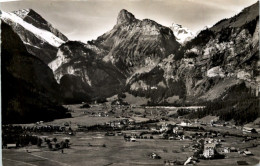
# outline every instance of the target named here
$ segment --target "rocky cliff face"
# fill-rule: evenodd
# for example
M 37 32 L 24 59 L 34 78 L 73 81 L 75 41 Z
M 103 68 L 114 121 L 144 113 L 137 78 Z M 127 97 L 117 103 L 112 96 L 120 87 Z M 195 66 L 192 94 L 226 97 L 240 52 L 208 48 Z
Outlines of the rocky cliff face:
M 87 44 L 71 41 L 61 45 L 58 51 L 57 58 L 48 64 L 53 69 L 55 76 L 58 81 L 61 80 L 64 75 L 70 74 L 81 78 L 81 81 L 89 88 L 80 88 L 93 98 L 106 97 L 116 94 L 123 90 L 125 86 L 126 78 L 138 73 L 142 73 L 144 71 L 149 71 L 159 63 L 161 59 L 169 54 L 174 52 L 179 48 L 180 44 L 176 41 L 175 37 L 170 29 L 159 24 L 151 20 L 146 19 L 141 21 L 135 18 L 134 15 L 125 10 L 121 10 L 118 16 L 117 23 L 112 30 L 99 37 L 96 41 L 92 41 Z M 70 79 L 77 79 L 71 76 Z
M 121 10 L 118 16 L 116 24 L 113 29 L 94 40 L 87 43 L 83 43 L 75 41 L 65 41 L 68 39 L 54 28 L 45 20 L 35 12 L 31 10 L 24 10 L 12 13 L 2 13 L 1 18 L 10 25 L 18 34 L 26 46 L 27 50 L 46 62 L 53 71 L 55 78 L 60 85 L 61 89 L 60 93 L 64 98 L 67 103 L 98 99 L 108 97 L 123 92 L 128 92 L 137 96 L 147 97 L 153 103 L 174 103 L 178 104 L 189 103 L 230 98 L 230 95 L 235 95 L 232 91 L 238 87 L 242 87 L 243 91 L 249 91 L 249 89 L 255 89 L 257 84 L 256 80 L 260 80 L 259 73 L 259 64 L 258 60 L 259 50 L 259 2 L 247 8 L 239 14 L 231 18 L 222 20 L 215 24 L 213 27 L 204 29 L 195 37 L 189 38 L 193 35 L 189 30 L 178 25 L 174 24 L 171 28 L 165 27 L 149 19 L 140 20 L 135 18 L 133 14 L 125 10 Z M 32 47 L 37 49 L 30 50 Z
M 44 61 L 46 64 L 56 58 L 56 54 L 59 46 L 63 43 L 68 40 L 66 36 L 56 29 L 48 22 L 32 9 L 25 9 L 7 13 L 3 11 L 1 11 L 0 17 L 2 21 L 10 25 L 13 29 L 19 36 L 25 45 L 28 52 Z
M 36 57 L 28 53 L 25 46 L 17 34 L 12 29 L 10 26 L 2 22 L 1 27 L 1 60 L 2 96 L 2 123 L 23 123 L 34 122 L 38 120 L 50 120 L 56 118 L 61 118 L 66 116 L 66 109 L 59 105 L 59 100 L 61 97 L 59 91 L 59 85 L 57 84 L 53 74 L 46 64 Z
M 97 40 L 93 41 L 94 45 L 107 51 L 107 55 L 104 56 L 103 61 L 110 62 L 123 72 L 126 76 L 130 76 L 137 72 L 142 72 L 142 70 L 148 70 L 153 67 L 157 65 L 161 59 L 172 53 L 176 52 L 180 45 L 177 41 L 173 33 L 170 28 L 162 26 L 154 21 L 147 19 L 142 20 L 136 19 L 134 15 L 126 10 L 122 9 L 120 12 L 117 19 L 117 23 L 112 30 L 108 32 L 97 38 Z
M 80 42 L 74 41 L 70 41 L 65 43 L 60 46 L 58 51 L 57 58 L 48 65 L 54 72 L 57 81 L 61 84 L 62 88 L 62 92 L 68 102 L 77 101 L 85 101 L 91 99 L 104 98 L 119 93 L 124 87 L 126 77 L 114 66 L 110 63 L 102 61 L 99 57 L 101 52 L 98 48 Z
M 150 72 L 139 74 L 129 80 L 128 87 L 129 91 L 137 95 L 146 96 L 156 103 L 161 102 L 170 102 L 171 99 L 176 100 L 171 102 L 182 102 L 183 100 L 193 102 L 201 100 L 212 100 L 223 99 L 227 97 L 232 88 L 245 83 L 248 89 L 256 89 L 257 85 L 256 79 L 259 75 L 259 67 L 257 66 L 259 53 L 259 24 L 258 3 L 250 7 L 245 9 L 239 14 L 229 19 L 225 19 L 216 24 L 212 28 L 201 31 L 197 36 L 182 47 L 178 53 L 171 55 L 164 59 L 153 69 Z M 179 87 L 184 87 L 181 93 Z M 176 89 L 171 91 L 174 85 Z M 151 81 L 152 78 L 157 81 Z M 154 94 L 158 95 L 156 98 Z

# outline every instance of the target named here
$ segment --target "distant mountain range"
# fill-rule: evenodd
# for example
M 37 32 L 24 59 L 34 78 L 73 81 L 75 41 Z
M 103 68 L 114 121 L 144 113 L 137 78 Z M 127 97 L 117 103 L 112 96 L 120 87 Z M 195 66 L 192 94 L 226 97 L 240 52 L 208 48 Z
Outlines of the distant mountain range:
M 113 28 L 96 39 L 85 43 L 77 41 L 71 41 L 32 9 L 21 10 L 8 13 L 1 11 L 1 20 L 10 26 L 23 43 L 28 53 L 23 54 L 30 54 L 36 57 L 34 62 L 28 61 L 17 61 L 16 66 L 26 66 L 35 63 L 43 63 L 47 66 L 41 68 L 42 72 L 52 71 L 54 75 L 41 81 L 45 84 L 55 84 L 55 87 L 44 89 L 47 94 L 58 88 L 60 96 L 55 97 L 62 103 L 79 103 L 85 101 L 103 100 L 114 95 L 126 92 L 133 95 L 146 98 L 150 104 L 196 104 L 207 101 L 227 100 L 241 91 L 256 93 L 260 79 L 259 74 L 259 1 L 231 18 L 223 19 L 210 28 L 206 28 L 196 35 L 180 25 L 174 24 L 170 27 L 165 27 L 154 21 L 147 19 L 139 20 L 131 13 L 124 9 L 119 12 L 116 24 Z M 18 111 L 7 103 L 8 110 Z M 15 71 L 10 70 L 11 74 L 20 77 Z M 42 73 L 35 73 L 33 79 Z M 53 83 L 53 76 L 57 82 Z M 240 90 L 234 93 L 234 89 Z

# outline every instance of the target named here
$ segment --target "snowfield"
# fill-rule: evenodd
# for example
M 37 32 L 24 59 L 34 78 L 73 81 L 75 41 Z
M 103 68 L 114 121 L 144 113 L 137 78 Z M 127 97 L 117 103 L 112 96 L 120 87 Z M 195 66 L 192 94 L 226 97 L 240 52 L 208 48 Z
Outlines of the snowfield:
M 11 21 L 14 24 L 18 24 L 25 28 L 27 30 L 31 32 L 36 36 L 41 39 L 47 42 L 51 45 L 55 47 L 59 47 L 64 41 L 57 37 L 55 35 L 48 31 L 41 29 L 38 28 L 33 25 L 26 22 L 21 18 L 15 14 L 13 13 L 9 13 L 2 11 L 0 18 L 7 21 Z
M 169 28 L 173 31 L 174 35 L 179 43 L 182 44 L 194 38 L 195 36 L 193 32 L 187 28 L 180 26 L 182 25 L 176 24 L 173 23 L 171 27 Z

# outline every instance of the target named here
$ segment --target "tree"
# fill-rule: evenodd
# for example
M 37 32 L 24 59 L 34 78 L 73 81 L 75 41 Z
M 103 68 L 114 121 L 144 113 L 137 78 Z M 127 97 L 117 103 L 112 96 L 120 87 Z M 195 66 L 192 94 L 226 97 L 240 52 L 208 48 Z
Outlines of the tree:
M 57 137 L 53 138 L 53 142 L 56 143 L 57 142 L 57 138 L 55 138 Z
M 63 141 L 61 141 L 60 146 L 62 149 L 65 148 L 66 148 L 66 143 Z
M 56 143 L 58 144 L 55 144 L 55 148 L 58 149 L 60 148 L 60 144 Z
M 65 144 L 67 149 L 69 146 L 69 142 L 71 142 L 67 139 L 65 139 Z
M 251 131 L 253 133 L 257 133 L 256 129 L 253 128 Z
M 53 148 L 51 143 L 49 143 L 48 146 L 49 149 L 52 149 Z
M 40 147 L 41 147 L 42 141 L 42 139 L 38 138 L 37 142 L 37 146 Z
M 46 145 L 49 145 L 51 141 L 48 139 L 47 138 L 45 142 L 48 144 Z

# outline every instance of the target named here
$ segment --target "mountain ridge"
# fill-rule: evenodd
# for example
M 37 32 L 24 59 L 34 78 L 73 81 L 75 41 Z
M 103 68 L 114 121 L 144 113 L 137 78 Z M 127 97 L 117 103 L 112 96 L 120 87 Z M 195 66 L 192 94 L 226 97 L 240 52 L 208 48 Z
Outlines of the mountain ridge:
M 34 11 L 30 9 L 25 9 L 12 12 L 7 12 L 1 11 L 0 16 L 1 20 L 11 26 L 19 36 L 22 40 L 26 47 L 28 52 L 44 61 L 47 64 L 55 58 L 58 48 L 61 44 L 65 42 L 63 39 L 66 40 L 68 38 L 55 28 L 38 14 Z
M 229 93 L 228 89 L 232 89 L 232 87 L 245 82 L 247 85 L 252 84 L 246 88 L 258 89 L 254 79 L 259 71 L 257 65 L 259 50 L 259 14 L 257 10 L 255 10 L 248 12 L 248 9 L 254 9 L 258 7 L 258 2 L 239 14 L 231 18 L 220 21 L 230 22 L 233 25 L 232 20 L 237 20 L 237 22 L 244 22 L 242 26 L 227 26 L 222 28 L 220 32 L 213 29 L 220 29 L 214 27 L 201 31 L 195 38 L 188 42 L 181 48 L 177 54 L 174 54 L 165 59 L 165 63 L 157 66 L 148 73 L 144 73 L 147 78 L 152 77 L 159 79 L 154 84 L 151 80 L 143 79 L 142 73 L 129 81 L 128 88 L 130 92 L 135 94 L 154 98 L 154 103 L 164 102 L 164 98 L 175 96 L 174 91 L 169 94 L 169 90 L 172 87 L 166 85 L 173 85 L 173 82 L 178 82 L 182 79 L 182 83 L 176 86 L 184 86 L 184 94 L 183 98 L 179 97 L 179 103 L 183 100 L 194 102 L 201 100 L 207 100 L 208 97 L 211 100 L 217 100 Z M 243 21 L 244 16 L 248 13 L 252 13 L 252 16 L 247 16 L 247 18 L 252 18 L 250 22 Z M 163 70 L 164 79 L 158 74 L 152 70 L 156 69 L 160 73 L 159 71 Z M 159 85 L 160 82 L 164 82 L 165 88 Z M 136 90 L 134 87 L 139 87 L 140 90 Z M 158 98 L 154 97 L 155 92 Z M 170 81 L 172 83 L 166 83 Z
M 1 57 L 2 61 L 1 68 L 1 76 L 2 80 L 1 84 L 2 88 L 2 111 L 3 123 L 23 123 L 34 122 L 38 120 L 46 120 L 46 121 L 58 118 L 70 117 L 65 108 L 61 106 L 61 97 L 59 91 L 59 86 L 55 80 L 52 72 L 45 63 L 38 58 L 28 53 L 25 46 L 17 34 L 12 29 L 10 26 L 3 22 L 1 24 L 1 38 L 2 42 L 1 47 Z
M 8 23 L 19 36 L 22 40 L 28 51 L 49 65 L 48 71 L 52 70 L 55 78 L 58 83 L 59 93 L 65 103 L 72 103 L 91 102 L 96 100 L 103 101 L 108 97 L 118 94 L 125 93 L 138 97 L 145 97 L 150 102 L 145 104 L 185 105 L 227 100 L 235 99 L 238 93 L 255 93 L 259 85 L 259 25 L 259 1 L 257 3 L 245 9 L 238 14 L 228 19 L 223 19 L 210 28 L 205 28 L 197 35 L 180 44 L 178 36 L 174 34 L 180 32 L 189 33 L 187 29 L 181 26 L 176 24 L 177 31 L 172 31 L 171 27 L 166 27 L 152 20 L 148 19 L 139 20 L 131 13 L 124 9 L 119 12 L 115 26 L 109 31 L 100 36 L 95 40 L 84 43 L 76 41 L 64 41 L 58 45 L 54 46 L 45 41 L 44 46 L 36 49 L 30 49 L 38 46 L 39 42 L 43 41 L 34 34 L 21 26 L 14 26 L 15 21 L 3 19 L 3 13 L 0 18 Z M 34 10 L 20 10 L 15 17 L 25 21 L 23 19 L 46 31 L 57 37 L 60 33 L 55 33 L 41 17 L 40 19 Z M 28 44 L 27 39 L 32 43 Z

